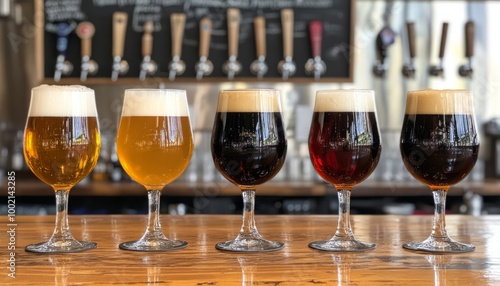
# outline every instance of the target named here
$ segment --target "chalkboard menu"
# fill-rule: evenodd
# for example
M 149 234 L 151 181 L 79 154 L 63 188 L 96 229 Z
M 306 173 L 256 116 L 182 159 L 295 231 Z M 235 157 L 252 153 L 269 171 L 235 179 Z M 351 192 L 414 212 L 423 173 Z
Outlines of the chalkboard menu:
M 58 53 L 56 48 L 57 36 L 53 31 L 49 31 L 48 26 L 65 21 L 77 23 L 87 20 L 95 25 L 95 34 L 92 41 L 92 59 L 98 63 L 99 67 L 97 74 L 88 78 L 110 78 L 112 71 L 112 20 L 114 12 L 127 12 L 128 19 L 123 59 L 129 63 L 129 72 L 120 78 L 138 78 L 142 59 L 141 42 L 145 20 L 154 22 L 152 59 L 158 64 L 158 70 L 153 77 L 168 77 L 168 64 L 171 60 L 171 35 L 170 14 L 175 13 L 186 13 L 186 18 L 182 49 L 182 59 L 186 64 L 186 71 L 175 79 L 196 79 L 195 64 L 199 59 L 199 24 L 201 19 L 207 16 L 212 19 L 213 27 L 210 46 L 209 58 L 214 64 L 213 73 L 202 80 L 228 80 L 221 67 L 228 58 L 227 8 L 240 8 L 239 46 L 238 61 L 242 62 L 242 71 L 234 79 L 257 80 L 250 70 L 250 65 L 256 58 L 255 36 L 253 23 L 256 16 L 265 16 L 267 51 L 266 62 L 270 68 L 263 80 L 281 80 L 281 75 L 278 71 L 278 62 L 283 59 L 283 43 L 280 10 L 292 7 L 294 14 L 294 51 L 293 58 L 297 68 L 295 75 L 288 80 L 302 79 L 314 81 L 313 77 L 305 73 L 304 65 L 312 54 L 308 28 L 310 21 L 320 20 L 323 26 L 321 56 L 327 67 L 325 74 L 321 77 L 320 81 L 351 82 L 353 71 L 352 57 L 353 27 L 353 0 L 291 0 L 287 1 L 271 0 L 106 0 L 43 0 L 44 9 L 45 27 L 43 34 L 44 60 L 44 76 L 48 79 L 53 77 Z M 69 37 L 66 59 L 73 64 L 74 70 L 69 77 L 78 78 L 80 74 L 80 40 L 73 32 Z

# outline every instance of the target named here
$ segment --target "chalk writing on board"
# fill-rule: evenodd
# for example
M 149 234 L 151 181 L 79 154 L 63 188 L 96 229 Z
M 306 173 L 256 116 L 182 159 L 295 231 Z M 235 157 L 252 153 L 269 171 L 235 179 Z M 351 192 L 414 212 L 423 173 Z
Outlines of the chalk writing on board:
M 132 27 L 135 32 L 143 32 L 144 28 L 144 23 L 147 21 L 153 21 L 154 25 L 154 31 L 161 31 L 161 22 L 160 22 L 162 14 L 162 10 L 160 6 L 150 5 L 136 5 L 133 12 L 132 17 Z
M 122 6 L 141 5 L 145 5 L 143 6 L 150 5 L 163 6 L 165 7 L 184 4 L 185 0 L 93 0 L 93 5 L 102 7 L 107 6 Z
M 46 0 L 45 3 L 45 16 L 47 22 L 53 22 L 71 20 L 82 20 L 86 19 L 86 15 L 81 11 L 81 0 Z
M 164 7 L 179 5 L 208 7 L 217 8 L 227 8 L 231 7 L 235 8 L 248 9 L 264 8 L 269 9 L 278 9 L 294 7 L 311 8 L 324 8 L 331 7 L 336 2 L 346 0 L 290 0 L 286 1 L 266 0 L 93 0 L 93 6 L 119 6 L 142 5 L 154 5 Z

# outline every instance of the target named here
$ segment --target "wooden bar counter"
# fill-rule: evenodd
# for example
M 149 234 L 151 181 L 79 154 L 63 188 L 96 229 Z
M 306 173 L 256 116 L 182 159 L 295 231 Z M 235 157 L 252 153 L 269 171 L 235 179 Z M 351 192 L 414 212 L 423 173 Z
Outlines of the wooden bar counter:
M 302 216 L 274 215 L 256 215 L 257 227 L 265 238 L 283 241 L 287 245 L 282 250 L 264 253 L 234 253 L 218 251 L 214 246 L 216 242 L 234 238 L 239 230 L 241 222 L 241 216 L 211 215 L 162 216 L 164 233 L 169 237 L 188 241 L 189 245 L 186 249 L 157 253 L 125 251 L 118 248 L 120 242 L 140 238 L 146 223 L 146 216 L 129 215 L 82 216 L 70 215 L 70 226 L 75 238 L 98 242 L 98 248 L 87 252 L 52 255 L 24 252 L 25 245 L 49 239 L 54 225 L 54 216 L 15 216 L 15 278 L 10 278 L 8 267 L 9 252 L 7 248 L 9 237 L 4 228 L 9 228 L 6 215 L 0 221 L 3 227 L 0 236 L 2 271 L 0 285 L 225 285 L 446 285 L 500 285 L 500 216 L 487 216 L 479 217 L 447 215 L 447 230 L 454 239 L 476 245 L 476 250 L 470 253 L 434 255 L 404 250 L 401 246 L 405 241 L 425 239 L 431 231 L 432 216 L 376 216 L 356 215 L 352 216 L 354 232 L 360 240 L 376 242 L 377 246 L 375 250 L 357 253 L 337 253 L 314 250 L 306 246 L 313 240 L 330 238 L 335 231 L 337 216 L 306 215 Z

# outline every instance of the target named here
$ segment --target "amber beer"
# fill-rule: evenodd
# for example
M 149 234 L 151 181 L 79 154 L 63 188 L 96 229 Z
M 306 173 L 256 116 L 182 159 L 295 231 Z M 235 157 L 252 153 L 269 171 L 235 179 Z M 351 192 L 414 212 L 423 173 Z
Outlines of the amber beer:
M 315 169 L 323 179 L 337 186 L 353 186 L 365 180 L 373 171 L 377 165 L 381 152 L 381 145 L 372 93 L 367 91 L 356 91 L 356 94 L 348 90 L 344 91 L 339 90 L 335 91 L 319 91 L 316 98 L 316 102 L 309 134 L 309 145 L 310 157 Z
M 165 90 L 146 90 L 129 90 L 125 93 L 124 104 L 116 141 L 118 157 L 123 168 L 132 179 L 145 186 L 148 190 L 153 189 L 157 190 L 179 177 L 189 164 L 193 151 L 194 146 L 185 92 L 169 90 L 167 95 Z
M 94 94 L 93 90 L 80 86 L 50 86 L 44 85 L 34 89 L 25 131 L 24 142 L 24 153 L 27 164 L 36 176 L 44 182 L 54 187 L 55 190 L 67 190 L 88 175 L 96 164 L 98 159 L 101 142 L 98 125 Z
M 471 106 L 467 101 L 467 92 L 449 93 L 438 91 L 423 90 L 416 92 L 409 92 L 407 100 L 407 107 L 401 134 L 401 140 L 400 149 L 404 164 L 412 175 L 421 182 L 430 186 L 450 186 L 459 182 L 467 176 L 477 161 L 479 149 L 479 141 Z
M 353 233 L 350 220 L 350 199 L 352 190 L 356 185 L 364 180 L 373 172 L 377 165 L 381 154 L 381 142 L 377 122 L 374 94 L 373 90 L 323 90 L 316 93 L 313 117 L 311 123 L 308 144 L 311 161 L 317 173 L 326 181 L 334 185 L 337 191 L 338 199 L 338 220 L 337 229 L 333 237 L 327 240 L 320 240 L 309 243 L 309 247 L 320 250 L 331 251 L 362 251 L 376 248 L 376 244 L 357 240 Z
M 236 185 L 253 186 L 259 185 L 269 180 L 277 174 L 284 163 L 287 147 L 286 138 L 279 103 L 276 96 L 269 96 L 265 105 L 255 105 L 255 97 L 261 95 L 248 90 L 248 94 L 240 94 L 237 100 L 230 97 L 232 92 L 220 93 L 218 109 L 215 118 L 211 145 L 214 162 L 216 167 L 224 177 Z

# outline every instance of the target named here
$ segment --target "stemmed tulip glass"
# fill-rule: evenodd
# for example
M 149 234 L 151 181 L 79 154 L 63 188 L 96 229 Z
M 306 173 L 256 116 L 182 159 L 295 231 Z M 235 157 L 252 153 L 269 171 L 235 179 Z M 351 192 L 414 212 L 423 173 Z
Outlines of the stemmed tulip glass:
M 67 211 L 69 191 L 77 183 L 86 177 L 96 165 L 99 155 L 101 143 L 95 100 L 94 90 L 81 86 L 53 86 L 43 85 L 32 89 L 31 99 L 24 137 L 24 154 L 27 164 L 36 176 L 54 189 L 56 198 L 56 223 L 54 231 L 49 241 L 26 246 L 25 251 L 47 253 L 54 253 L 77 252 L 95 248 L 97 243 L 77 240 L 72 236 L 69 228 Z
M 374 96 L 374 92 L 370 90 L 323 90 L 316 93 L 314 111 L 310 130 L 308 143 L 310 156 L 313 165 L 318 174 L 327 182 L 334 185 L 337 190 L 339 203 L 339 213 L 337 229 L 334 236 L 328 240 L 315 241 L 309 244 L 310 248 L 329 251 L 361 251 L 376 248 L 374 243 L 357 241 L 353 233 L 350 221 L 350 197 L 353 187 L 367 178 L 374 170 L 378 163 L 381 152 L 381 142 L 377 119 Z
M 119 247 L 124 250 L 147 251 L 162 251 L 183 248 L 187 246 L 187 242 L 179 240 L 173 240 L 166 237 L 162 231 L 160 219 L 160 197 L 162 189 L 181 175 L 189 164 L 194 148 L 193 139 L 186 94 L 185 90 L 151 89 L 126 89 L 125 93 L 122 112 L 118 130 L 116 143 L 118 156 L 124 170 L 131 178 L 145 187 L 148 194 L 148 218 L 147 227 L 142 237 L 138 240 L 121 243 Z
M 255 192 L 258 186 L 268 181 L 278 173 L 284 162 L 287 149 L 287 142 L 282 118 L 280 96 L 278 90 L 255 89 L 257 90 L 224 90 L 219 93 L 218 103 L 211 141 L 211 150 L 215 165 L 219 172 L 228 180 L 237 186 L 242 192 L 244 209 L 242 226 L 239 235 L 233 240 L 221 242 L 216 245 L 216 249 L 230 251 L 256 252 L 277 250 L 284 247 L 283 243 L 264 239 L 257 230 L 254 218 Z
M 421 242 L 411 242 L 402 246 L 407 249 L 432 252 L 467 252 L 476 249 L 473 245 L 457 242 L 450 238 L 445 227 L 446 194 L 449 188 L 463 179 L 469 174 L 478 158 L 479 144 L 472 100 L 472 92 L 465 90 L 428 90 L 412 91 L 407 93 L 406 110 L 401 131 L 400 150 L 404 164 L 410 173 L 419 181 L 429 186 L 433 194 L 435 206 L 433 228 L 429 237 Z

